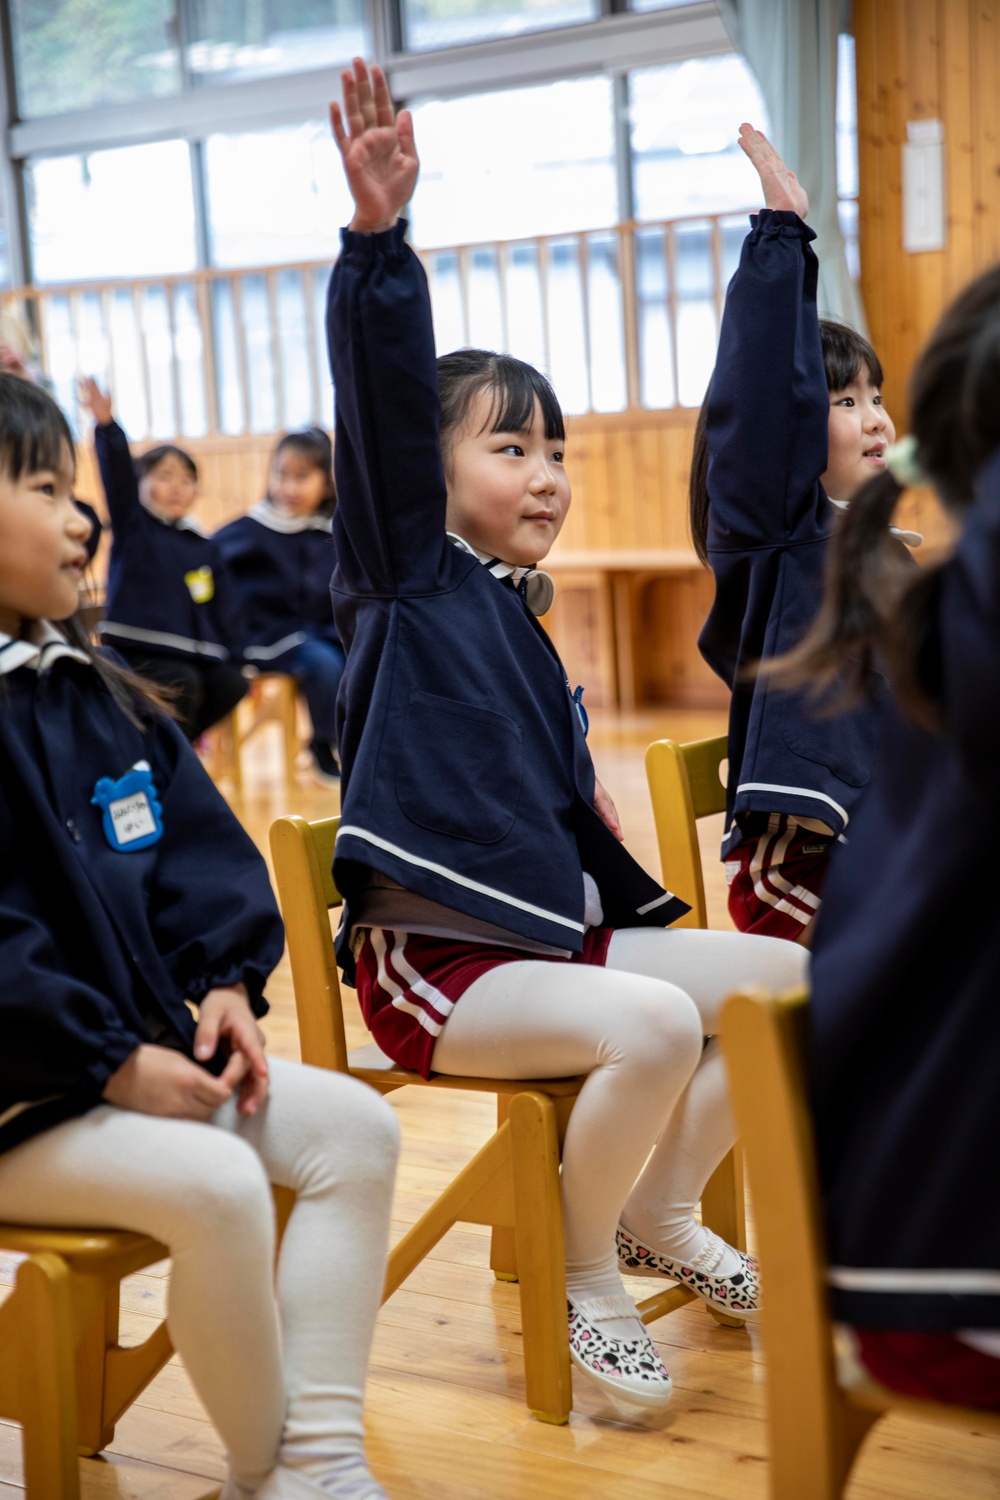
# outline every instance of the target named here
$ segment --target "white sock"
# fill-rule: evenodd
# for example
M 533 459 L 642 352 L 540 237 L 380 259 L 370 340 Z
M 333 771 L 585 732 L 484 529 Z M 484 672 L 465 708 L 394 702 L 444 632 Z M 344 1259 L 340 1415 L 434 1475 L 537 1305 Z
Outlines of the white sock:
M 282 1454 L 282 1462 L 302 1479 L 307 1480 L 315 1489 L 317 1500 L 322 1496 L 330 1500 L 389 1500 L 385 1492 L 372 1476 L 363 1453 L 354 1453 L 334 1458 L 327 1454 L 317 1453 L 297 1448 L 293 1462 L 289 1462 L 287 1451 Z
M 566 1267 L 567 1294 L 574 1307 L 586 1313 L 586 1304 L 596 1301 L 602 1302 L 608 1299 L 632 1301 L 625 1291 L 615 1257 L 609 1257 L 593 1265 Z M 600 1319 L 601 1332 L 608 1338 L 633 1341 L 644 1336 L 644 1327 L 636 1311 L 635 1316 Z
M 705 1261 L 696 1268 L 714 1276 L 725 1277 L 735 1274 L 742 1268 L 740 1253 L 691 1216 L 679 1221 L 659 1222 L 633 1209 L 630 1204 L 627 1219 L 623 1215 L 622 1224 L 642 1245 L 688 1267 L 702 1255 Z

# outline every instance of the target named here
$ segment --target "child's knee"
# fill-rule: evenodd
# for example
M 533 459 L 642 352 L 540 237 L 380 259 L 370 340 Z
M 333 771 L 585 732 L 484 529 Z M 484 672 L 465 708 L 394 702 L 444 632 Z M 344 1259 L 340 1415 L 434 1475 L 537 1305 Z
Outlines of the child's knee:
M 263 1163 L 251 1145 L 238 1137 L 220 1129 L 212 1129 L 209 1137 L 199 1143 L 199 1149 L 192 1155 L 185 1196 L 188 1216 L 207 1222 L 229 1234 L 266 1232 L 273 1222 L 272 1190 Z
M 298 1085 L 302 1101 L 310 1100 L 309 1119 L 303 1123 L 328 1160 L 332 1178 L 342 1185 L 348 1181 L 369 1182 L 393 1179 L 399 1154 L 400 1130 L 395 1111 L 373 1087 L 341 1074 L 307 1067 L 300 1070 Z
M 609 1042 L 632 1072 L 659 1076 L 676 1071 L 691 1074 L 699 1061 L 703 1044 L 703 1027 L 696 1005 L 687 994 L 671 984 L 640 976 L 622 976 L 622 989 L 609 1030 Z

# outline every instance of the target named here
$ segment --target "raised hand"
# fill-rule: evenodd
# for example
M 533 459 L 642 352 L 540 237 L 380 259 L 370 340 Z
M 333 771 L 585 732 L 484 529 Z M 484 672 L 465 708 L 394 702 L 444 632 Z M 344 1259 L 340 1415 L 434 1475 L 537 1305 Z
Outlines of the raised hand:
M 392 227 L 413 192 L 419 170 L 410 111 L 402 110 L 396 117 L 383 71 L 375 65 L 370 72 L 362 59 L 355 58 L 352 69 L 342 72 L 344 108 L 333 102 L 330 108 L 332 130 L 343 159 L 345 174 L 357 209 L 349 228 L 360 233 L 380 232 Z
M 766 205 L 770 209 L 792 211 L 804 220 L 808 214 L 809 204 L 806 192 L 794 173 L 786 166 L 773 146 L 763 134 L 746 122 L 740 125 L 739 144 L 759 175 Z
M 112 401 L 109 392 L 103 392 L 93 378 L 87 377 L 80 380 L 78 390 L 80 404 L 91 414 L 98 425 L 108 425 L 112 420 Z

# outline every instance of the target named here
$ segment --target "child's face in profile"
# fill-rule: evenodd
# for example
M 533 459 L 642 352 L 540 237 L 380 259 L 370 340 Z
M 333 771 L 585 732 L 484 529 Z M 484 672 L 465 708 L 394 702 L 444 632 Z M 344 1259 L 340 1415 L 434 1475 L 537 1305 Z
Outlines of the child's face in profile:
M 271 466 L 269 486 L 269 495 L 276 508 L 288 516 L 306 516 L 315 514 L 329 494 L 329 480 L 324 471 L 302 453 L 290 447 L 278 452 Z
M 447 527 L 477 549 L 521 567 L 537 564 L 545 557 L 559 533 L 572 499 L 564 464 L 563 443 L 545 438 L 543 413 L 536 397 L 531 425 L 517 432 L 491 432 L 492 399 L 489 391 L 479 391 L 473 401 L 465 424 L 453 437 L 446 452 L 447 504 Z
M 167 454 L 140 480 L 139 491 L 143 503 L 164 519 L 174 522 L 186 515 L 193 505 L 198 493 L 197 482 L 190 470 L 176 454 Z
M 0 631 L 18 637 L 26 620 L 68 618 L 76 609 L 80 582 L 88 561 L 86 546 L 92 524 L 77 508 L 72 499 L 73 455 L 66 449 L 65 462 L 58 471 L 43 470 L 13 478 L 0 470 Z
M 895 442 L 895 429 L 866 368 L 862 367 L 857 377 L 843 390 L 830 392 L 828 466 L 822 477 L 823 487 L 832 499 L 848 502 L 864 483 L 885 468 L 885 450 Z

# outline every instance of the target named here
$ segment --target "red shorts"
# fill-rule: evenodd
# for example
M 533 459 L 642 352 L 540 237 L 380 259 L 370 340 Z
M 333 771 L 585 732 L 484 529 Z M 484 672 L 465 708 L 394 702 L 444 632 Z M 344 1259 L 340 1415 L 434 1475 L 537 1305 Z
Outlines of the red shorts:
M 429 1077 L 435 1043 L 455 1005 L 465 991 L 481 975 L 502 964 L 538 960 L 539 955 L 511 948 L 379 929 L 360 929 L 364 936 L 356 958 L 356 988 L 363 1016 L 379 1048 L 400 1066 Z M 586 931 L 582 952 L 567 958 L 542 958 L 543 962 L 562 963 L 573 962 L 604 967 L 614 928 L 597 926 Z
M 905 1396 L 988 1411 L 1000 1411 L 1000 1360 L 963 1342 L 952 1333 L 854 1329 L 859 1357 L 866 1370 L 880 1384 Z
M 776 813 L 745 816 L 741 826 L 746 835 L 725 860 L 729 886 L 728 909 L 739 931 L 798 940 L 820 909 L 820 895 L 835 837 L 803 827 L 793 815 Z

